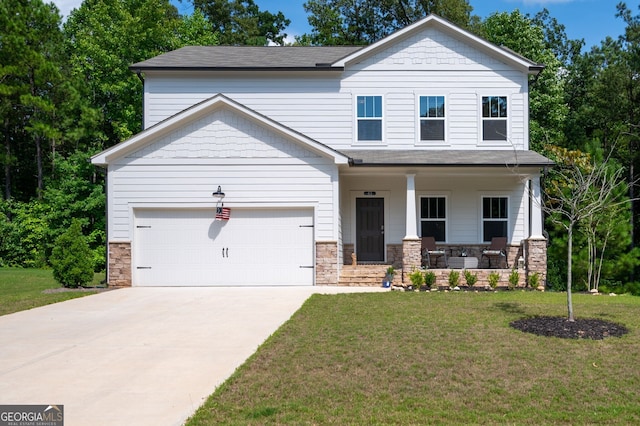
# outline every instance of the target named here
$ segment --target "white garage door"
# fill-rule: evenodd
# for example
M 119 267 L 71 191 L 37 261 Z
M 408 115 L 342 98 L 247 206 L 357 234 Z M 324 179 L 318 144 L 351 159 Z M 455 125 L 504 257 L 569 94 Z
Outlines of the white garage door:
M 205 286 L 312 285 L 314 273 L 313 237 L 313 209 L 237 209 L 233 208 L 228 221 L 214 220 L 215 212 L 211 209 L 195 210 L 191 209 L 135 210 L 134 256 L 133 260 L 134 286 Z

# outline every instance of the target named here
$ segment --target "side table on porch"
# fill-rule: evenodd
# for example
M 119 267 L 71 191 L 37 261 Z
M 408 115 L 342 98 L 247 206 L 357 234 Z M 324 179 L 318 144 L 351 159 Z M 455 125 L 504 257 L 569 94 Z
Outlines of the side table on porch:
M 478 267 L 478 258 L 474 257 L 450 257 L 448 260 L 448 267 L 451 269 L 472 269 Z

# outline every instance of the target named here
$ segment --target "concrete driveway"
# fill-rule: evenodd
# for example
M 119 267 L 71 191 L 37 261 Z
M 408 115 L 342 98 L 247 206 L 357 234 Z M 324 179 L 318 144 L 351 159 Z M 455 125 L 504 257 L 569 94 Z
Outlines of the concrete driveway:
M 384 289 L 331 287 L 271 287 L 267 288 L 125 288 L 0 317 L 0 404 L 64 404 L 65 425 L 181 425 L 223 381 L 255 351 L 257 347 L 293 314 L 311 294 L 365 291 L 380 291 Z

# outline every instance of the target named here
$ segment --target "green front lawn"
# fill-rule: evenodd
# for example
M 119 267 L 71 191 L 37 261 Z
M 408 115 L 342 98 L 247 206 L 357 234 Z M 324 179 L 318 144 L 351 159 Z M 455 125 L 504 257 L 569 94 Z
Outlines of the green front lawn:
M 45 290 L 54 289 L 60 289 L 61 285 L 54 280 L 51 270 L 12 268 L 0 268 L 0 315 L 4 315 L 41 306 L 84 296 L 95 293 L 95 291 L 67 291 L 55 293 L 46 293 Z M 94 279 L 90 286 L 97 286 L 104 278 L 104 274 L 95 274 Z
M 630 296 L 606 297 L 574 294 L 575 317 L 593 317 L 624 324 L 630 331 L 626 336 L 598 341 L 549 338 L 526 334 L 509 327 L 509 322 L 528 315 L 566 315 L 565 294 L 514 291 L 493 293 L 401 293 L 346 294 L 334 296 L 315 295 L 209 398 L 186 425 L 241 424 L 556 424 L 640 424 L 640 401 L 637 396 L 640 383 L 640 298 Z

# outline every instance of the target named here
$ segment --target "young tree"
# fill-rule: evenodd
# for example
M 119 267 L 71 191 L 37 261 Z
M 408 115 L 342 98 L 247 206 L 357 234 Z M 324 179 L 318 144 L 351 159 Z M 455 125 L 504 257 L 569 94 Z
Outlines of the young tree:
M 567 305 L 569 321 L 574 321 L 574 316 L 572 300 L 572 277 L 573 243 L 574 231 L 580 222 L 587 220 L 604 213 L 608 207 L 623 204 L 629 201 L 619 197 L 621 190 L 626 187 L 626 183 L 622 177 L 623 170 L 609 167 L 607 159 L 598 163 L 591 161 L 589 155 L 556 147 L 552 150 L 556 155 L 556 167 L 551 171 L 546 183 L 546 202 L 542 209 L 549 214 L 550 220 L 563 227 L 567 233 Z

